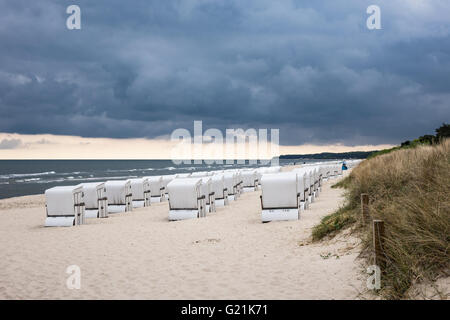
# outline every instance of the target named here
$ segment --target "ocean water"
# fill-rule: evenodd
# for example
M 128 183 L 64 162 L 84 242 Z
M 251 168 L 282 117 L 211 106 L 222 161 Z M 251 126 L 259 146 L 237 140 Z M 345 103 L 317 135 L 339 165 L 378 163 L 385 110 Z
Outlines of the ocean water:
M 197 165 L 191 164 L 176 165 L 170 160 L 0 160 L 0 199 L 25 195 L 42 194 L 45 190 L 54 186 L 75 185 L 85 182 L 93 182 L 111 180 L 120 180 L 138 177 L 200 171 L 206 171 L 235 168 L 246 168 L 257 167 L 260 165 L 250 165 L 247 161 L 246 165 L 230 164 Z M 294 160 L 288 160 L 280 159 L 280 165 L 294 164 Z M 303 160 L 306 162 L 311 162 L 314 160 Z

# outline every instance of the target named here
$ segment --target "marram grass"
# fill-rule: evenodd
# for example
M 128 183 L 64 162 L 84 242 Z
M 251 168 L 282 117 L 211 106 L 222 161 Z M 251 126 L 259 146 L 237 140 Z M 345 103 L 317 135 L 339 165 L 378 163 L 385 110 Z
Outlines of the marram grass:
M 384 250 L 387 262 L 385 273 L 383 273 L 381 294 L 390 299 L 408 298 L 407 291 L 413 282 L 433 281 L 440 276 L 448 276 L 450 257 L 449 249 L 450 237 L 450 138 L 437 145 L 401 149 L 366 160 L 353 170 L 349 176 L 336 186 L 346 187 L 346 202 L 345 206 L 329 216 L 325 217 L 313 230 L 313 239 L 318 240 L 326 236 L 331 236 L 343 228 L 354 226 L 353 230 L 363 239 L 365 251 L 369 253 L 372 248 L 372 229 L 370 224 L 364 227 L 354 223 L 361 219 L 360 193 L 368 193 L 370 198 L 370 208 L 371 218 L 384 220 L 385 228 L 385 241 Z M 368 260 L 373 256 L 368 253 Z

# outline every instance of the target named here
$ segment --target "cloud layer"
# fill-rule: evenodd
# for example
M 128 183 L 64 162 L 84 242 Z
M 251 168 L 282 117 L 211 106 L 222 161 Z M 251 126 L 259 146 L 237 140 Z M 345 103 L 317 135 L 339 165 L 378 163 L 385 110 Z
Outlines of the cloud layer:
M 213 143 L 209 144 L 204 142 L 202 146 L 186 143 L 180 145 L 178 141 L 170 141 L 163 139 L 154 139 L 132 138 L 122 139 L 100 138 L 91 138 L 72 136 L 32 134 L 34 135 L 0 133 L 0 159 L 125 159 L 266 159 L 283 154 L 307 154 L 327 152 L 369 151 L 392 147 L 391 145 L 364 145 L 346 146 L 338 144 L 319 145 L 310 145 L 282 146 L 267 144 L 261 144 L 252 148 L 248 146 L 236 145 L 231 149 L 224 144 Z
M 204 129 L 215 127 L 222 129 L 233 127 L 280 128 L 280 143 L 287 145 L 310 143 L 319 144 L 369 144 L 394 143 L 428 133 L 450 117 L 450 4 L 447 0 L 376 1 L 381 8 L 383 30 L 370 31 L 366 27 L 366 8 L 375 1 L 351 0 L 327 1 L 212 0 L 158 1 L 136 0 L 130 1 L 108 0 L 87 1 L 18 0 L 0 2 L 0 132 L 15 132 L 25 134 L 47 133 L 91 137 L 130 138 L 167 136 L 176 128 L 192 129 L 194 120 L 203 120 Z M 66 30 L 66 7 L 72 4 L 80 5 L 82 13 L 82 29 L 77 31 Z

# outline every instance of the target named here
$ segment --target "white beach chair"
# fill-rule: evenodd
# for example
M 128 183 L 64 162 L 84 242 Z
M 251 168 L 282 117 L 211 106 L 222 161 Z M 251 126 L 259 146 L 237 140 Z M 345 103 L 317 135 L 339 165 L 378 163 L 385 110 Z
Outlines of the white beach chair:
M 215 202 L 215 206 L 218 207 L 228 205 L 228 192 L 224 182 L 224 175 L 222 174 L 216 174 L 211 177 L 211 190 L 214 194 Z
M 84 209 L 85 211 L 83 187 L 79 186 L 60 186 L 58 187 L 54 187 L 45 191 L 46 205 L 46 217 L 44 225 L 47 227 L 54 227 L 61 226 L 65 227 L 84 224 L 85 220 Z
M 258 189 L 261 189 L 261 182 L 260 184 L 262 176 L 265 172 L 265 169 L 263 168 L 257 168 L 256 170 L 256 174 L 258 182 Z
M 320 167 L 322 168 L 321 169 L 322 181 L 326 181 L 328 180 L 329 172 L 329 166 L 325 165 L 324 165 Z
M 215 202 L 215 198 L 214 193 L 212 190 L 212 181 L 211 177 L 202 177 L 201 192 L 202 196 L 205 196 L 206 202 L 206 212 L 211 213 L 216 211 Z
M 261 179 L 262 190 L 261 201 L 262 212 L 261 216 L 263 222 L 286 220 L 298 220 L 300 213 L 300 207 L 299 203 L 300 195 L 298 191 L 297 173 L 287 172 L 286 173 L 268 174 L 264 174 Z
M 323 178 L 322 173 L 321 166 L 317 166 L 315 169 L 315 197 L 319 197 L 320 196 L 322 181 Z
M 181 178 L 179 179 L 184 178 L 189 178 L 191 175 L 191 173 L 178 173 L 180 174 L 176 174 L 176 178 Z
M 133 205 L 131 186 L 130 180 L 112 180 L 105 183 L 108 205 L 108 213 L 116 213 L 132 211 Z
M 313 170 L 310 169 L 312 168 L 308 168 L 307 175 L 309 175 L 309 201 L 310 203 L 314 202 L 315 198 L 314 197 L 314 177 Z
M 148 179 L 149 178 L 139 178 L 135 179 L 130 179 L 132 197 L 133 201 L 133 208 L 136 208 L 147 207 L 151 205 L 151 194 L 150 185 Z
M 241 191 L 246 192 L 256 191 L 258 187 L 258 182 L 257 171 L 255 170 L 247 170 L 241 172 L 242 178 L 243 184 L 242 182 L 243 187 Z
M 83 189 L 84 194 L 85 212 L 85 218 L 108 218 L 108 204 L 107 200 L 105 182 L 93 182 L 91 183 L 85 183 L 79 184 Z
M 239 197 L 243 191 L 243 179 L 241 170 L 237 170 L 236 173 L 236 178 L 235 182 L 236 186 L 236 191 L 237 197 Z
M 303 177 L 303 192 L 301 200 L 304 201 L 304 209 L 308 209 L 313 200 L 312 194 L 313 192 L 311 186 L 313 180 L 311 177 L 311 172 L 309 167 L 305 166 L 306 167 L 297 168 L 292 171 L 293 172 L 297 173 L 298 177 Z
M 146 177 L 147 178 L 149 183 L 151 198 L 151 202 L 156 203 L 161 202 L 165 200 L 165 188 L 163 182 L 163 176 L 150 176 Z
M 339 164 L 338 166 L 335 162 L 332 166 L 331 175 L 332 178 L 337 178 L 339 174 Z
M 319 167 L 312 167 L 311 170 L 311 175 L 313 180 L 313 184 L 312 189 L 314 201 L 319 195 L 320 177 Z
M 195 172 L 191 173 L 190 177 L 205 177 L 209 175 L 209 173 L 205 171 L 201 171 L 199 172 Z
M 165 196 L 165 200 L 168 200 L 169 198 L 167 187 L 168 183 L 174 179 L 176 178 L 176 174 L 172 174 L 174 175 L 163 175 L 161 176 L 162 180 L 162 186 L 164 189 Z
M 297 181 L 298 185 L 297 187 L 299 195 L 299 200 L 300 210 L 305 210 L 309 208 L 309 204 L 307 196 L 308 190 L 305 183 L 306 183 L 306 174 L 304 173 L 296 173 L 297 175 Z
M 168 184 L 169 198 L 169 220 L 180 220 L 205 217 L 206 215 L 206 197 L 202 193 L 201 188 L 202 182 L 201 178 L 188 178 L 180 179 L 176 178 Z
M 265 171 L 264 173 L 277 173 L 281 171 L 281 166 L 270 166 L 268 167 L 264 167 Z
M 228 171 L 223 174 L 224 182 L 224 186 L 227 190 L 228 197 L 228 201 L 232 201 L 237 200 L 237 187 L 236 183 L 237 179 L 236 177 L 236 173 Z
M 322 190 L 323 178 L 324 173 L 321 166 L 318 169 L 318 188 L 319 196 Z

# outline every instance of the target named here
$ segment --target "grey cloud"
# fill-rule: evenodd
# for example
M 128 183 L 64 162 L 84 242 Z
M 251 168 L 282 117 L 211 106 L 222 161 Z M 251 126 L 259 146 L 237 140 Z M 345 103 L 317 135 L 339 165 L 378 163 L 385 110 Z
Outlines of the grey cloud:
M 4 139 L 0 141 L 0 149 L 15 149 L 21 146 L 22 145 L 22 141 L 19 139 Z
M 41 139 L 33 143 L 36 144 L 40 144 L 42 145 L 55 144 L 55 142 L 50 141 L 44 138 Z M 32 142 L 31 144 L 33 144 Z
M 204 120 L 204 129 L 215 127 L 223 130 L 230 127 L 279 128 L 281 144 L 314 143 L 318 144 L 335 143 L 355 144 L 378 143 L 397 143 L 429 132 L 450 118 L 450 3 L 443 1 L 431 1 L 424 3 L 380 0 L 383 30 L 369 32 L 365 27 L 365 10 L 372 1 L 346 0 L 320 2 L 314 1 L 228 1 L 76 1 L 82 10 L 82 31 L 65 30 L 65 9 L 72 1 L 28 1 L 0 2 L 0 132 L 72 134 L 88 137 L 150 137 L 167 136 L 175 128 L 183 127 L 192 130 L 193 120 Z

